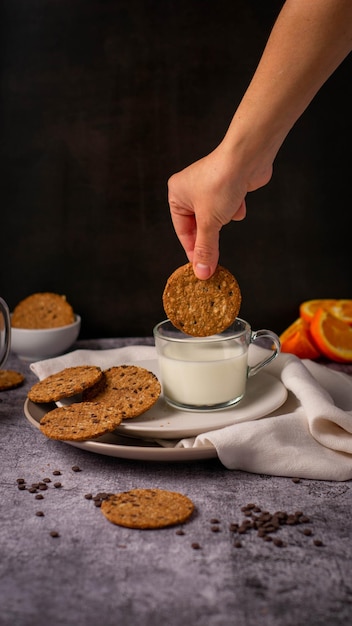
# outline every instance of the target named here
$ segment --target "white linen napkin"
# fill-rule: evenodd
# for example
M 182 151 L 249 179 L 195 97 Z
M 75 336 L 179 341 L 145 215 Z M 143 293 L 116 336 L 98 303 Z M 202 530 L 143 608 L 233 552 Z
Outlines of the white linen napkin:
M 229 469 L 272 475 L 328 480 L 344 481 L 352 479 L 352 377 L 307 360 L 303 361 L 292 355 L 281 354 L 264 370 L 282 381 L 289 393 L 286 402 L 278 409 L 264 418 L 246 421 L 178 441 L 163 441 L 163 445 L 185 447 L 214 446 L 223 465 Z M 108 350 L 79 350 L 51 359 L 30 364 L 32 371 L 41 379 L 66 367 L 85 364 L 95 364 L 103 369 L 119 364 L 137 364 L 142 360 L 157 359 L 155 347 L 134 345 Z M 251 345 L 250 355 L 251 361 L 256 361 L 262 349 Z

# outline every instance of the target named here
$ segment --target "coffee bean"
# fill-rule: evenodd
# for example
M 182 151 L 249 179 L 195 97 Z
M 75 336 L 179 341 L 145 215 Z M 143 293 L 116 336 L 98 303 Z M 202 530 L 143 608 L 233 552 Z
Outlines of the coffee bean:
M 55 488 L 61 488 L 62 486 L 61 482 L 55 482 L 54 485 Z
M 72 466 L 71 470 L 75 472 L 79 472 L 81 471 L 80 467 L 75 465 L 76 466 Z
M 313 543 L 314 543 L 315 546 L 319 547 L 323 546 L 323 542 L 321 540 L 317 539 L 315 539 Z
M 50 531 L 50 536 L 54 538 L 58 537 L 60 536 L 58 532 L 56 531 Z
M 195 542 L 194 541 L 191 545 L 192 548 L 196 550 L 202 549 L 201 548 L 201 547 L 199 543 Z
M 35 515 L 39 517 L 43 517 L 44 516 L 44 512 L 42 511 L 36 511 Z
M 59 470 L 54 470 L 53 472 L 53 476 L 54 475 L 56 476 L 61 475 L 61 471 Z
M 283 541 L 279 538 L 274 538 L 273 540 L 273 544 L 278 547 L 283 547 L 285 545 Z

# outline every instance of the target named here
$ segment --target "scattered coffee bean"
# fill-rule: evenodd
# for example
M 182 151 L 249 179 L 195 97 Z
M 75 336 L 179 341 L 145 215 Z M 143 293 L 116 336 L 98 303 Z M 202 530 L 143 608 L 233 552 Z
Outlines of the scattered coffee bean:
M 302 524 L 308 524 L 310 520 L 302 511 L 298 510 L 293 513 L 289 513 L 285 511 L 277 511 L 273 514 L 268 511 L 262 511 L 261 508 L 253 503 L 249 503 L 240 508 L 245 517 L 240 524 L 232 522 L 229 526 L 229 529 L 233 534 L 244 535 L 256 529 L 257 536 L 268 542 L 272 542 L 279 547 L 287 546 L 280 538 L 273 538 L 272 535 L 277 533 L 284 526 L 294 526 Z M 305 528 L 303 534 L 309 536 L 313 534 L 311 528 Z
M 297 484 L 300 483 L 300 478 L 296 477 L 294 477 L 290 480 L 292 480 L 292 482 Z
M 108 499 L 111 494 L 106 492 L 100 492 L 94 496 L 92 498 L 96 507 L 100 507 L 103 500 L 104 500 Z
M 79 472 L 81 471 L 80 467 L 75 465 L 76 466 L 72 466 L 71 470 L 75 472 Z
M 211 524 L 218 524 L 220 523 L 219 519 L 215 518 L 212 518 L 210 521 Z
M 23 483 L 19 483 L 18 485 L 18 489 L 21 490 L 26 490 L 26 485 Z
M 315 539 L 313 543 L 314 543 L 314 545 L 318 547 L 322 547 L 324 545 L 322 541 L 318 539 Z
M 53 472 L 53 476 L 54 475 L 56 476 L 61 475 L 61 471 L 59 470 L 54 470 Z
M 44 512 L 42 511 L 36 511 L 35 515 L 39 517 L 43 517 L 44 516 Z
M 175 534 L 181 536 L 185 535 L 185 532 L 181 529 L 177 529 L 179 530 L 176 530 Z
M 55 538 L 60 536 L 58 532 L 56 531 L 50 531 L 50 536 Z
M 25 479 L 23 478 L 19 478 L 16 480 L 17 484 L 25 484 Z
M 220 532 L 221 532 L 221 531 L 220 527 L 216 525 L 212 525 L 211 527 L 211 531 L 215 533 Z
M 234 547 L 239 548 L 243 547 L 242 546 L 242 545 L 241 541 L 235 541 L 234 543 Z
M 90 500 L 93 498 L 92 494 L 90 493 L 85 494 L 85 499 Z
M 192 548 L 196 550 L 202 549 L 201 548 L 201 547 L 199 543 L 195 542 L 194 541 L 191 545 Z
M 284 547 L 282 546 L 287 545 L 279 538 L 274 538 L 273 540 L 273 544 L 278 547 Z
M 62 483 L 60 482 L 55 482 L 54 485 L 55 488 L 60 488 L 62 487 Z
M 39 500 L 44 499 L 44 496 L 41 494 L 37 494 L 35 497 L 35 499 Z
M 46 478 L 43 478 L 43 482 L 46 483 L 50 483 L 51 481 L 52 480 L 48 477 L 44 477 Z

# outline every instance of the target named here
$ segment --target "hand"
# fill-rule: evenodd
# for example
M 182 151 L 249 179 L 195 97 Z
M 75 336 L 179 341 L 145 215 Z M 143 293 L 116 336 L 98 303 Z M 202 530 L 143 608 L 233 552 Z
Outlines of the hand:
M 215 271 L 219 257 L 219 235 L 221 228 L 232 220 L 237 221 L 244 219 L 246 215 L 246 204 L 245 199 L 247 192 L 255 189 L 268 182 L 271 176 L 271 167 L 267 170 L 264 176 L 246 176 L 247 168 L 239 166 L 238 159 L 234 159 L 228 154 L 221 144 L 217 149 L 207 156 L 194 163 L 185 169 L 173 175 L 168 182 L 170 211 L 175 231 L 198 278 L 207 280 Z

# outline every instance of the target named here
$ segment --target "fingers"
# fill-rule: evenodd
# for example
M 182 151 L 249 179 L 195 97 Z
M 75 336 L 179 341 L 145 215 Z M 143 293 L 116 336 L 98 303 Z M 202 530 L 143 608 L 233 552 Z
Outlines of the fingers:
M 192 261 L 195 274 L 199 279 L 208 279 L 213 275 L 217 266 L 219 258 L 219 229 L 214 228 L 205 230 L 198 226 L 196 241 L 195 242 Z
M 218 227 L 214 224 L 207 229 L 202 229 L 201 223 L 199 223 L 194 244 L 193 259 L 193 266 L 196 276 L 200 279 L 209 279 L 213 274 L 217 266 L 219 258 L 219 242 L 220 230 L 222 226 Z M 231 219 L 235 221 L 239 221 L 244 219 L 246 215 L 246 204 L 245 199 L 243 199 L 238 209 Z
M 191 263 L 193 260 L 193 253 L 195 245 L 197 232 L 195 215 L 191 214 L 187 215 L 173 211 L 172 206 L 170 211 L 173 224 L 176 233 L 178 238 L 186 253 L 188 259 Z

